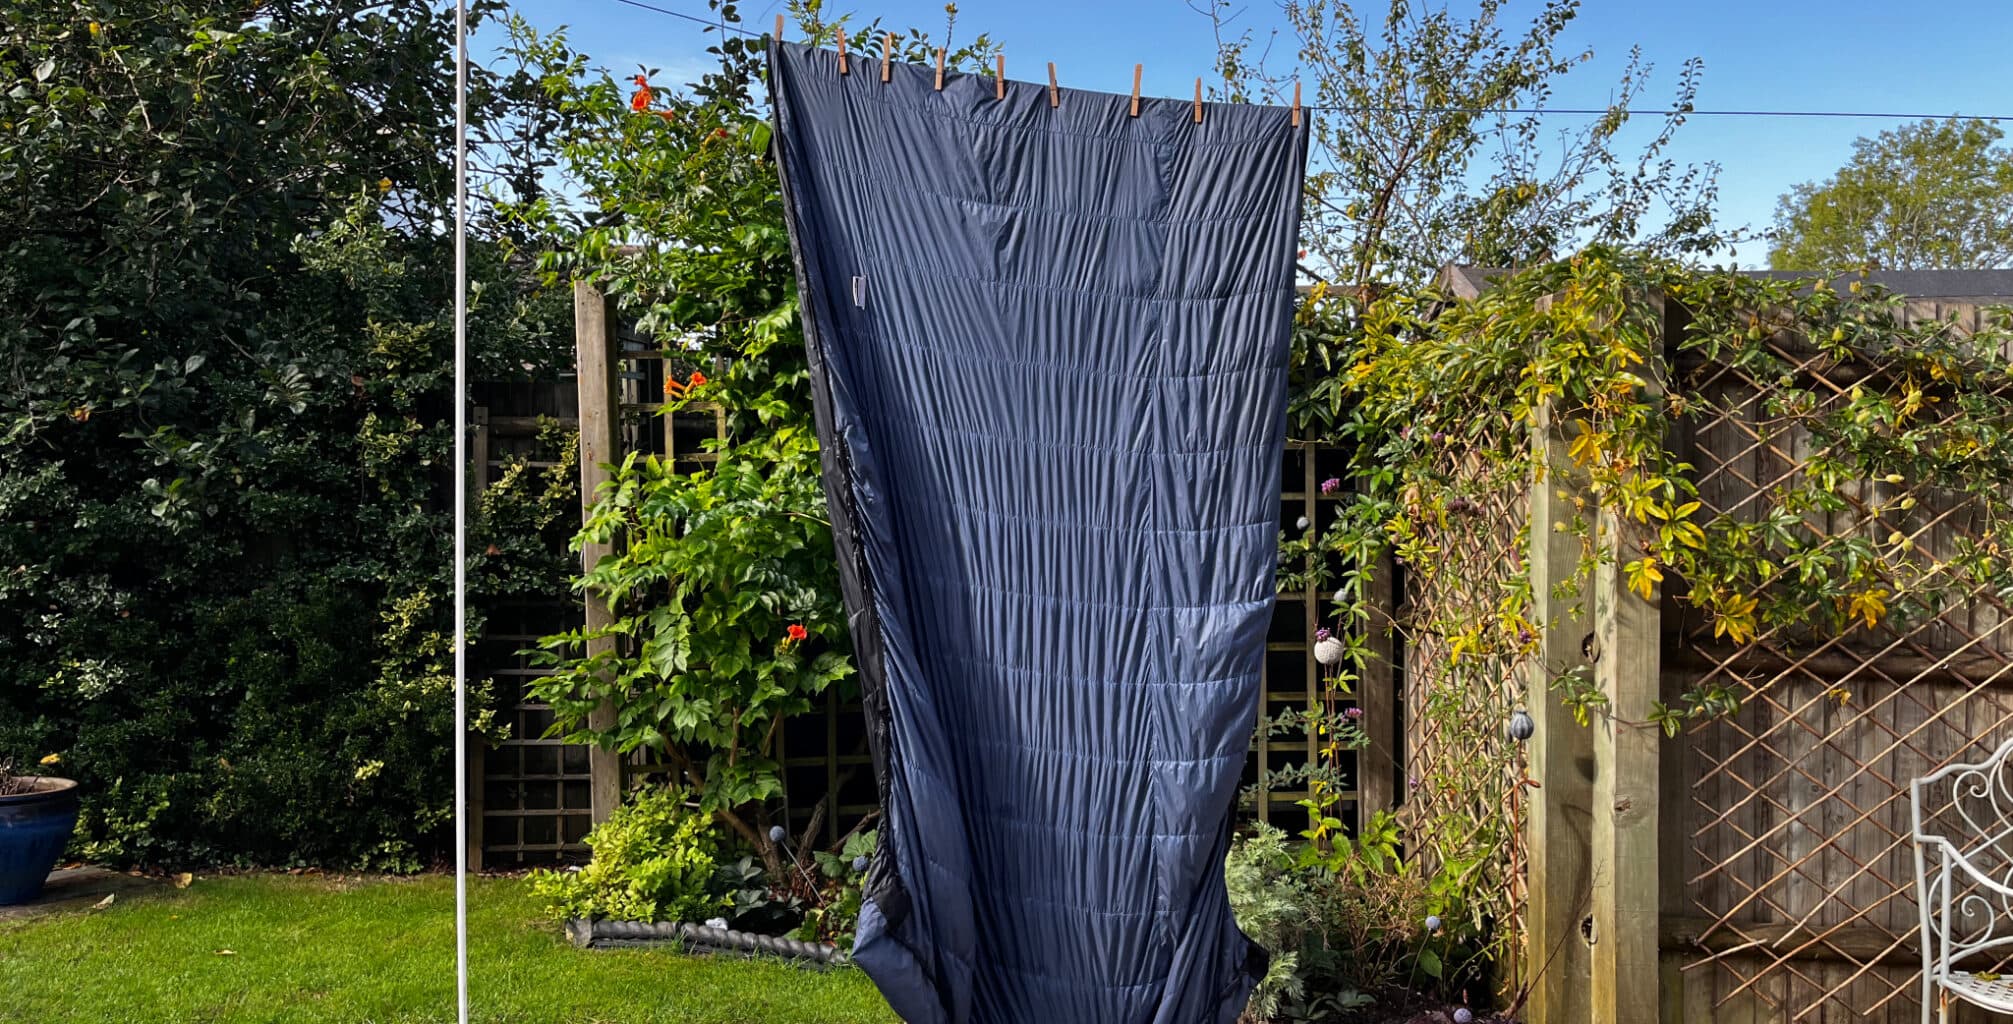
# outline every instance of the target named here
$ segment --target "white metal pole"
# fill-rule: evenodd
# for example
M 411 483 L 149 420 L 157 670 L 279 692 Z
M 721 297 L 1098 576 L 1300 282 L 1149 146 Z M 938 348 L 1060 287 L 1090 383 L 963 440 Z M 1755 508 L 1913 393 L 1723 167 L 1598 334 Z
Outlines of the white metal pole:
M 453 615 L 454 725 L 455 925 L 457 1022 L 469 1023 L 467 924 L 467 788 L 466 561 L 468 464 L 467 459 L 467 185 L 468 69 L 466 0 L 456 0 L 455 261 L 455 318 L 453 410 L 454 460 Z

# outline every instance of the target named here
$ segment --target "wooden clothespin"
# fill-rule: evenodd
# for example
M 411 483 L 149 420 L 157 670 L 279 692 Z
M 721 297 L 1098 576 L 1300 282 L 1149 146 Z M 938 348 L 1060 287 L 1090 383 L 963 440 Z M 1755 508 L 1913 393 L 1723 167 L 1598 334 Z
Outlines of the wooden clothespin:
M 1301 84 L 1296 80 L 1294 86 L 1294 92 L 1291 116 L 1291 125 L 1296 128 L 1300 126 L 1301 120 Z
M 1052 109 L 1059 107 L 1059 88 L 1057 84 L 1056 67 L 1052 61 L 1047 64 L 1048 72 L 1048 91 L 1050 104 Z
M 1004 100 L 1006 92 L 1004 69 L 1004 57 L 1002 53 L 996 57 L 996 100 Z
M 887 33 L 880 77 L 883 83 L 890 82 L 892 64 L 894 63 L 896 52 L 895 47 L 896 37 L 893 32 Z
M 944 71 L 945 49 L 941 47 L 936 50 L 935 84 L 936 91 L 942 91 L 944 84 Z
M 849 65 L 847 53 L 847 40 L 845 31 L 841 27 L 836 36 L 839 73 L 843 76 L 849 74 Z
M 1200 125 L 1203 115 L 1203 94 L 1202 81 L 1199 76 L 1196 80 L 1193 114 L 1193 122 Z
M 1136 64 L 1134 76 L 1130 107 L 1130 116 L 1138 117 L 1140 108 L 1140 89 L 1143 70 L 1143 64 Z
M 778 14 L 775 19 L 775 25 L 773 37 L 775 41 L 780 42 L 783 40 L 784 25 L 784 15 Z

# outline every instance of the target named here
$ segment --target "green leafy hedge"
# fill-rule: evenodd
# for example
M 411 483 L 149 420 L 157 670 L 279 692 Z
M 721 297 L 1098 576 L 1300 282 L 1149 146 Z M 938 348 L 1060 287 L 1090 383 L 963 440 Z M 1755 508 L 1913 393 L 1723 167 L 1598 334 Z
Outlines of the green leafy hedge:
M 415 868 L 437 853 L 453 781 L 449 762 L 451 250 L 439 231 L 453 179 L 444 144 L 452 118 L 449 12 L 417 0 L 261 5 L 250 22 L 239 5 L 34 2 L 11 2 L 0 31 L 0 188 L 0 554 L 0 754 L 28 764 L 54 752 L 87 793 L 77 853 L 119 862 L 227 861 Z M 473 251 L 476 372 L 488 378 L 550 375 L 568 353 L 566 296 L 534 288 L 499 228 L 485 225 Z M 563 586 L 563 523 L 540 508 L 572 500 L 536 474 L 514 474 L 521 496 L 487 503 L 473 572 L 481 601 Z M 477 139 L 535 136 L 544 100 L 520 78 L 478 73 Z M 537 165 L 498 142 L 481 147 L 478 169 L 499 188 L 535 187 Z

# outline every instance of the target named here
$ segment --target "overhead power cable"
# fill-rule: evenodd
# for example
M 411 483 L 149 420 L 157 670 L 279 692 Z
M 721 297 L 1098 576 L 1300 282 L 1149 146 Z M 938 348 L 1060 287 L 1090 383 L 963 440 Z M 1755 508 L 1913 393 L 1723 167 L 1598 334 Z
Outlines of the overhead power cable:
M 1946 114 L 1869 111 L 1730 109 L 1695 109 L 1686 111 L 1642 110 L 1628 112 L 1643 115 L 1677 113 L 1687 117 L 1823 118 L 1908 120 L 1945 119 L 2013 123 L 2013 115 Z M 1612 112 L 1610 108 L 1468 108 L 1462 107 L 1307 105 L 1304 109 L 1363 114 L 1382 113 L 1404 113 L 1427 114 L 1463 113 L 1525 116 L 1606 116 Z M 736 24 L 713 20 L 635 0 L 613 0 L 617 3 L 748 37 L 759 38 L 767 34 Z
M 634 0 L 614 0 L 618 3 L 726 31 L 734 32 L 751 37 L 760 37 L 766 34 L 740 26 L 664 8 Z

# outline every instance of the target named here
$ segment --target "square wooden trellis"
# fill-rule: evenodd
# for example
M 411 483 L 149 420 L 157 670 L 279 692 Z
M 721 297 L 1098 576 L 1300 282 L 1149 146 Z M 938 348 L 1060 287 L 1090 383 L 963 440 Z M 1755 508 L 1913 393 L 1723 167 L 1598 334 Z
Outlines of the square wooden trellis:
M 716 409 L 694 406 L 670 416 L 658 417 L 668 361 L 660 348 L 635 335 L 615 318 L 604 297 L 584 286 L 576 288 L 576 325 L 579 335 L 583 494 L 591 494 L 605 476 L 598 467 L 637 450 L 669 458 L 683 472 L 707 467 L 716 459 L 707 442 L 725 440 L 726 418 Z M 821 800 L 827 809 L 820 831 L 830 841 L 874 808 L 875 793 L 858 705 L 833 692 L 821 713 L 787 722 L 778 744 L 785 771 L 787 816 L 795 831 L 807 827 Z M 1316 586 L 1279 595 L 1266 646 L 1262 707 L 1267 715 L 1318 705 L 1327 697 L 1328 684 L 1312 655 L 1312 636 L 1333 609 L 1330 595 Z M 1399 718 L 1396 679 L 1387 636 L 1371 640 L 1382 656 L 1352 698 L 1364 708 L 1366 727 L 1376 739 L 1361 761 L 1377 768 L 1361 771 L 1352 755 L 1341 766 L 1350 784 L 1340 795 L 1342 815 L 1353 825 L 1360 808 L 1390 808 L 1396 790 Z M 1300 765 L 1318 753 L 1319 739 L 1305 733 L 1256 739 L 1245 773 L 1241 814 L 1298 832 L 1305 815 L 1295 804 L 1309 795 L 1306 786 L 1257 788 L 1262 772 Z M 1319 485 L 1328 478 L 1347 478 L 1339 451 L 1295 443 L 1285 452 L 1280 501 L 1281 530 L 1294 533 L 1302 516 L 1318 529 L 1330 523 L 1349 494 L 1346 486 L 1324 493 Z M 631 776 L 660 770 L 662 766 L 618 761 L 595 752 L 594 817 L 606 816 Z M 585 551 L 583 561 L 599 557 L 599 551 Z M 598 613 L 589 603 L 589 622 Z
M 570 599 L 557 597 L 491 609 L 484 634 L 471 655 L 471 667 L 491 681 L 507 738 L 493 746 L 472 742 L 468 767 L 471 794 L 469 860 L 476 870 L 584 859 L 588 852 L 581 840 L 592 824 L 588 748 L 544 737 L 550 709 L 527 694 L 527 683 L 547 670 L 531 665 L 521 652 L 535 646 L 539 637 L 578 625 L 579 605 Z M 540 425 L 547 418 L 572 427 L 576 418 L 570 381 L 482 385 L 471 421 L 472 484 L 476 500 L 509 463 L 522 461 L 537 470 L 554 466 L 553 453 L 541 450 Z

